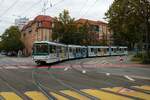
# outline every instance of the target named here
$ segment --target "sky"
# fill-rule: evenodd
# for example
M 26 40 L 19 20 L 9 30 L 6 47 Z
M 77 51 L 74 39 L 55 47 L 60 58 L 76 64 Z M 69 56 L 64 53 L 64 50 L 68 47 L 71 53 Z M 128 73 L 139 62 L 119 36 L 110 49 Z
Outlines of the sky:
M 26 17 L 30 19 L 30 20 L 34 19 L 37 15 L 44 15 L 42 14 L 48 15 L 53 17 L 57 16 L 65 9 L 69 10 L 70 16 L 76 18 L 74 19 L 84 18 L 92 20 L 97 20 L 104 21 L 105 13 L 109 8 L 113 1 L 114 0 L 0 0 L 0 35 L 8 28 L 12 25 L 14 25 L 14 23 L 15 19 L 23 17 Z M 45 14 L 43 10 L 44 8 L 46 9 L 45 12 Z

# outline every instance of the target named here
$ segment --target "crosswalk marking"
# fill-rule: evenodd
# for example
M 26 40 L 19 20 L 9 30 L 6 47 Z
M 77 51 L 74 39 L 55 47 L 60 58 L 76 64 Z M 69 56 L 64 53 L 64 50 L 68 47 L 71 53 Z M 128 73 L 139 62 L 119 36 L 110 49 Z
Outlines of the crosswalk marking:
M 140 89 L 142 89 L 150 91 L 150 86 L 146 85 L 142 86 L 132 86 Z
M 98 99 L 105 100 L 113 100 L 111 99 L 116 100 L 134 100 L 126 97 L 125 97 L 113 94 L 105 92 L 95 89 L 83 89 L 82 91 L 88 94 L 98 98 Z
M 70 100 L 62 96 L 52 92 L 49 93 L 54 96 L 57 100 Z
M 88 94 L 89 95 L 90 95 L 102 100 L 112 100 L 112 97 L 115 100 L 132 100 L 137 98 L 145 100 L 150 100 L 150 95 L 143 92 L 137 91 L 139 90 L 134 90 L 122 87 L 112 87 L 114 88 L 110 88 L 94 89 L 83 89 L 79 90 L 81 91 Z M 63 93 L 64 95 L 63 95 L 58 94 L 51 91 L 52 92 L 49 92 L 52 96 L 59 100 L 69 100 L 69 98 L 67 98 L 68 97 L 77 98 L 75 99 L 82 100 L 90 100 L 89 98 L 75 91 L 71 90 L 60 90 L 62 91 L 57 91 Z M 47 98 L 42 92 L 38 91 L 28 91 L 24 93 L 25 95 L 33 100 L 48 100 L 48 96 Z M 0 98 L 1 96 L 0 100 L 2 98 L 4 98 L 4 100 L 22 100 L 24 99 L 20 97 L 20 96 L 13 92 L 0 92 Z M 148 91 L 150 90 L 150 86 L 146 85 L 142 86 L 132 86 L 130 87 L 140 88 L 138 89 L 148 90 Z M 65 95 L 68 96 L 66 97 L 64 96 Z M 112 92 L 114 93 L 111 93 Z
M 129 96 L 137 97 L 145 100 L 149 100 L 150 99 L 150 95 L 140 92 L 139 92 L 125 88 L 121 87 L 115 87 L 113 88 L 105 88 L 103 89 L 115 92 Z
M 25 92 L 26 95 L 33 100 L 48 100 L 48 99 L 43 93 L 36 91 L 28 91 L 30 92 Z
M 6 100 L 24 100 L 16 94 L 12 92 L 0 92 L 0 96 L 1 96 Z
M 74 91 L 68 90 L 62 90 L 64 91 L 60 91 L 65 94 L 73 97 L 80 100 L 90 100 L 90 99 L 84 96 L 83 96 L 80 94 Z

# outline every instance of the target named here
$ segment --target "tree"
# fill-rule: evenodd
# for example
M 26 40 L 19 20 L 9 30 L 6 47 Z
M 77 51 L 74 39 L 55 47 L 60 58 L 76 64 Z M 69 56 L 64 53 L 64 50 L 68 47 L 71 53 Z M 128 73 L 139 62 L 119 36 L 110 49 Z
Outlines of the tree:
M 66 10 L 64 10 L 61 14 L 60 12 L 58 19 L 56 16 L 54 19 L 54 24 L 53 33 L 52 37 L 53 41 L 57 41 L 67 44 L 78 44 L 79 38 L 78 39 L 79 34 L 77 33 L 77 29 L 74 18 L 71 18 L 68 11 Z
M 21 35 L 21 33 L 19 29 L 17 28 L 19 27 L 13 26 L 9 27 L 11 28 L 5 29 L 7 30 L 3 33 L 1 39 L 3 40 L 1 42 L 3 50 L 10 51 L 16 51 L 17 53 L 18 50 L 22 50 L 24 46 L 20 39 Z
M 115 44 L 120 45 L 127 45 L 131 48 L 133 48 L 135 44 L 136 43 L 140 43 L 142 40 L 143 35 L 145 35 L 145 33 L 150 34 L 148 29 L 150 29 L 150 25 L 148 19 L 150 19 L 150 3 L 146 0 L 114 0 L 113 4 L 111 6 L 105 15 L 106 15 L 106 19 L 108 20 L 110 28 L 113 30 L 114 34 L 114 36 L 113 34 Z
M 86 21 L 86 22 L 79 26 L 78 28 L 78 32 L 82 34 L 81 35 L 82 41 L 80 41 L 80 44 L 85 45 L 99 45 L 99 41 L 97 39 L 95 32 L 93 32 L 91 31 L 95 28 L 91 27 L 90 26 L 90 25 L 88 21 Z M 94 31 L 95 31 L 95 30 L 94 29 Z

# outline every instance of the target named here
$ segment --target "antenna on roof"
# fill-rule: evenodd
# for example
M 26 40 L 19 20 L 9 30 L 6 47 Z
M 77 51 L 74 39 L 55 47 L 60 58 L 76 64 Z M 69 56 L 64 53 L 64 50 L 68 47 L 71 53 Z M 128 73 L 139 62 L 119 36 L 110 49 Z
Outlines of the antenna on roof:
M 44 15 L 46 15 L 46 1 L 44 0 L 43 6 L 43 10 L 42 10 Z

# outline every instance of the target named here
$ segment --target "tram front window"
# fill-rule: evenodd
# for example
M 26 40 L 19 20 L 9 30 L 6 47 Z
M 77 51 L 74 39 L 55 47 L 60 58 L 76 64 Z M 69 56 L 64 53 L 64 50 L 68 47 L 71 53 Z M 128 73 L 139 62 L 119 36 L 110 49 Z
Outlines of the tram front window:
M 39 55 L 48 54 L 48 44 L 34 44 L 33 50 L 33 54 L 36 55 L 36 54 L 38 55 L 41 54 Z

